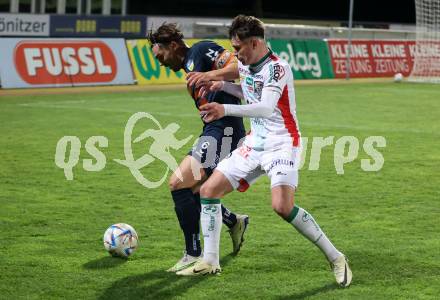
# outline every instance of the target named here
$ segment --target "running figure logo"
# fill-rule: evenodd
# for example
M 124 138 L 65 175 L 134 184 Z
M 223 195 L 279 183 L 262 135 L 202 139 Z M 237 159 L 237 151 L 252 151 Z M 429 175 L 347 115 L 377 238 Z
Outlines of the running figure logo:
M 151 114 L 144 112 L 137 112 L 130 117 L 126 125 L 124 133 L 124 148 L 125 160 L 114 159 L 114 161 L 129 168 L 130 171 L 137 181 L 144 186 L 148 188 L 155 188 L 161 185 L 167 177 L 169 169 L 170 170 L 177 173 L 176 174 L 182 181 L 182 175 L 178 169 L 178 165 L 175 159 L 170 152 L 170 148 L 177 150 L 186 144 L 193 136 L 191 135 L 182 140 L 178 140 L 174 135 L 180 127 L 177 123 L 170 123 L 164 129 L 160 124 Z M 140 170 L 156 160 L 154 159 L 158 159 L 166 164 L 167 168 L 160 180 L 156 181 L 150 181 L 144 177 Z M 147 138 L 152 138 L 153 141 L 150 146 L 149 153 L 145 154 L 135 161 L 132 150 L 132 143 L 139 143 Z M 137 122 L 144 118 L 152 120 L 157 125 L 158 129 L 147 129 L 140 135 L 133 140 L 132 139 L 132 132 Z

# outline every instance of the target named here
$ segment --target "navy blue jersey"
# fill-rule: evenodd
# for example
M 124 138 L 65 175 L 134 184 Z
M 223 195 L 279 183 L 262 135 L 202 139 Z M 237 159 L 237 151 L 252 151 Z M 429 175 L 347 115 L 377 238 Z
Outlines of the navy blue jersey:
M 224 48 L 212 41 L 201 41 L 194 44 L 187 52 L 183 64 L 184 72 L 205 72 L 217 69 L 220 69 L 227 65 L 234 59 L 233 54 L 226 50 Z M 198 91 L 199 90 L 194 87 L 188 87 L 188 91 L 192 97 L 198 110 L 203 105 L 210 102 L 215 102 L 223 104 L 240 104 L 240 99 L 231 95 L 221 91 L 208 93 L 207 97 L 200 97 Z M 242 118 L 236 117 L 225 117 L 210 123 L 208 125 L 218 126 L 223 128 L 228 127 L 232 127 L 236 130 L 245 132 Z

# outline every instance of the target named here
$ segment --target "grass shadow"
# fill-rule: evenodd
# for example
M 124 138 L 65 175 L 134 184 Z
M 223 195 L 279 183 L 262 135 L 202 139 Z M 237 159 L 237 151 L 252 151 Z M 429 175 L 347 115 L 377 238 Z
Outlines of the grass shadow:
M 104 292 L 98 299 L 102 300 L 115 299 L 165 299 L 183 295 L 186 291 L 212 276 L 188 277 L 179 276 L 174 273 L 170 273 L 163 270 L 155 270 L 147 273 L 126 277 L 116 281 L 107 289 Z M 234 256 L 231 254 L 221 259 L 222 266 L 227 265 Z
M 116 267 L 121 265 L 128 261 L 127 260 L 127 259 L 116 257 L 115 257 L 108 256 L 93 260 L 84 264 L 83 267 L 86 269 L 107 269 Z

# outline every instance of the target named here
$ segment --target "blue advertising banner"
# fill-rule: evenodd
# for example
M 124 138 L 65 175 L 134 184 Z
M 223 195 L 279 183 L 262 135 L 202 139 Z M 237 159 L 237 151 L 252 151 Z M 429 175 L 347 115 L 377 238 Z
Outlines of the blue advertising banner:
M 142 38 L 146 36 L 147 17 L 143 16 L 87 16 L 65 15 L 50 15 L 50 36 L 55 37 L 113 37 L 136 38 Z

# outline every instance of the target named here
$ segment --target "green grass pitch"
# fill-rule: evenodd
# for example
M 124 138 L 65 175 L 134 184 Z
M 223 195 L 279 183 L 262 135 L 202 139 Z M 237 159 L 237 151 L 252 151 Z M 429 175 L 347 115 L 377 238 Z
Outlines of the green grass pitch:
M 309 211 L 332 240 L 349 257 L 354 276 L 352 286 L 347 289 L 338 288 L 325 258 L 318 250 L 271 210 L 268 180 L 263 178 L 246 193 L 234 193 L 223 199 L 224 204 L 236 212 L 250 214 L 250 224 L 241 253 L 236 257 L 230 256 L 232 245 L 225 229 L 222 234 L 221 247 L 222 275 L 217 277 L 181 278 L 165 272 L 182 254 L 183 242 L 166 182 L 157 189 L 146 189 L 137 182 L 127 168 L 112 160 L 124 158 L 123 135 L 126 122 L 133 113 L 143 111 L 151 113 L 164 126 L 174 121 L 181 126 L 176 135 L 179 139 L 199 134 L 202 125 L 192 102 L 185 90 L 112 93 L 84 93 L 42 96 L 0 96 L 0 299 L 203 299 L 438 299 L 440 292 L 440 192 L 440 86 L 385 83 L 321 84 L 296 86 L 297 111 L 303 136 L 310 138 L 305 168 L 300 171 L 300 187 L 296 196 L 297 203 Z M 358 159 L 344 166 L 345 175 L 337 175 L 333 163 L 333 146 L 323 148 L 319 171 L 307 170 L 311 144 L 310 137 L 355 136 L 361 143 L 369 136 L 385 136 L 387 147 L 379 149 L 386 160 L 380 172 L 366 172 L 361 169 L 360 159 L 369 157 L 360 147 Z M 140 235 L 140 248 L 129 260 L 110 258 L 102 246 L 102 235 L 108 226 L 119 221 L 133 225 Z M 82 142 L 80 161 L 73 170 L 74 181 L 67 181 L 62 170 L 55 165 L 54 159 L 57 140 L 66 135 L 77 136 Z M 82 168 L 83 159 L 94 158 L 85 151 L 84 145 L 90 136 L 106 136 L 109 142 L 108 148 L 101 148 L 107 159 L 105 168 L 98 172 L 87 172 Z M 157 161 L 141 170 L 147 179 L 156 180 L 166 169 Z M 190 148 L 189 144 L 172 153 L 179 162 Z M 134 148 L 135 157 L 139 157 L 147 151 L 147 142 Z M 152 125 L 148 120 L 141 120 L 135 129 L 136 133 Z

